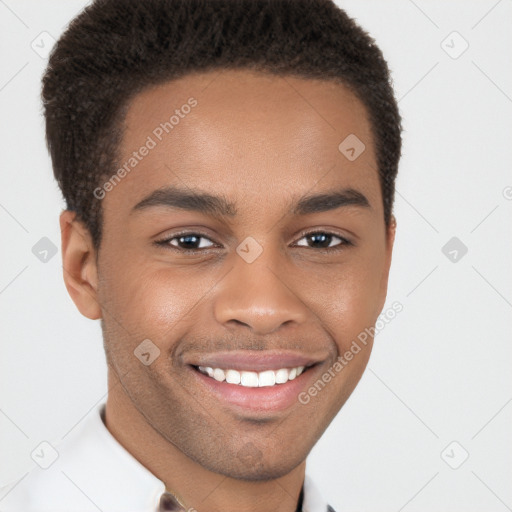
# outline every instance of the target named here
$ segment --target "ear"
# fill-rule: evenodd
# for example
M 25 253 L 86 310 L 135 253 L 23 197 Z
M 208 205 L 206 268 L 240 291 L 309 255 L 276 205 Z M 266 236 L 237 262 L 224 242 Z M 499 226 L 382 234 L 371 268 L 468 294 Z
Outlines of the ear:
M 60 216 L 60 223 L 64 282 L 70 296 L 81 313 L 86 317 L 92 319 L 98 319 L 102 316 L 97 294 L 98 284 L 98 275 L 96 261 L 96 254 L 90 233 L 83 223 L 76 219 L 76 213 L 65 209 Z
M 392 215 L 390 220 L 389 225 L 386 229 L 385 254 L 385 258 L 380 286 L 380 297 L 381 297 L 378 314 L 380 314 L 384 306 L 387 294 L 388 282 L 390 267 L 391 266 L 392 254 L 396 232 L 396 227 L 397 223 L 394 215 Z

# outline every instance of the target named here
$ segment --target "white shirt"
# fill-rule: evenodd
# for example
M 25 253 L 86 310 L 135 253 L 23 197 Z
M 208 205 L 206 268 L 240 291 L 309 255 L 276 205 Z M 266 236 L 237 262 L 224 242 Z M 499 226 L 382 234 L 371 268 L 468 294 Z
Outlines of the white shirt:
M 60 442 L 40 445 L 39 449 L 33 452 L 33 459 L 38 462 L 21 477 L 0 488 L 0 512 L 157 512 L 160 499 L 166 485 L 153 474 L 127 451 L 113 436 L 104 424 L 105 401 L 95 408 Z M 307 474 L 304 483 L 303 512 L 326 512 L 329 508 L 310 478 Z

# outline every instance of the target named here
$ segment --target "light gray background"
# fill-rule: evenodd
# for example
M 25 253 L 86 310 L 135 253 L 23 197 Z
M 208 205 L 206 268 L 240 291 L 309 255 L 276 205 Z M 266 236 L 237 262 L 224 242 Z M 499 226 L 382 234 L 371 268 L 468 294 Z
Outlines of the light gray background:
M 353 0 L 339 3 L 375 37 L 391 67 L 405 129 L 395 211 L 399 223 L 386 307 L 399 300 L 405 308 L 377 337 L 369 366 L 356 390 L 308 458 L 308 470 L 337 512 L 352 511 L 512 511 L 512 398 L 511 287 L 512 142 L 512 0 L 467 1 Z M 35 464 L 29 455 L 42 440 L 59 440 L 106 396 L 106 370 L 99 323 L 82 318 L 67 294 L 62 278 L 58 216 L 64 203 L 52 178 L 50 161 L 46 151 L 39 95 L 41 74 L 46 63 L 31 46 L 44 54 L 45 31 L 57 39 L 68 21 L 87 3 L 83 1 L 0 0 L 0 134 L 1 156 L 0 221 L 2 228 L 2 259 L 0 269 L 1 344 L 0 371 L 0 482 L 15 481 Z M 57 255 L 44 264 L 32 252 L 33 245 L 46 236 L 60 249 Z M 441 250 L 454 235 L 468 248 L 468 253 L 453 263 Z M 456 470 L 447 464 L 459 464 L 465 449 L 470 457 Z M 463 37 L 470 46 L 461 56 Z

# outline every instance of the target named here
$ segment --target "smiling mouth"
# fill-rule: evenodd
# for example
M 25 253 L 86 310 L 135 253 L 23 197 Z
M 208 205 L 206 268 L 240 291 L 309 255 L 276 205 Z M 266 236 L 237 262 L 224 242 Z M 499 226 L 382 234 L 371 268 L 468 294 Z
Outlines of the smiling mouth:
M 257 363 L 231 361 L 221 366 L 219 361 L 206 367 L 206 362 L 202 364 L 186 364 L 195 377 L 195 381 L 205 393 L 204 397 L 209 403 L 213 397 L 223 406 L 234 409 L 238 415 L 242 411 L 245 416 L 258 417 L 281 414 L 298 402 L 298 396 L 315 376 L 314 368 L 319 367 L 322 363 L 309 361 L 303 359 L 290 362 L 281 361 L 281 364 L 265 364 L 261 361 Z
M 298 397 L 314 380 L 322 367 L 329 359 L 329 351 L 320 349 L 306 353 L 286 349 L 261 351 L 245 349 L 240 350 L 209 352 L 188 352 L 181 362 L 189 370 L 191 378 L 190 384 L 198 389 L 202 399 L 209 404 L 213 402 L 233 414 L 260 418 L 281 415 L 295 404 L 299 404 Z
M 226 383 L 249 388 L 273 387 L 281 385 L 293 380 L 311 367 L 300 366 L 287 368 L 282 368 L 275 370 L 253 371 L 231 369 L 216 368 L 201 366 L 193 366 L 196 370 L 218 382 L 226 382 Z

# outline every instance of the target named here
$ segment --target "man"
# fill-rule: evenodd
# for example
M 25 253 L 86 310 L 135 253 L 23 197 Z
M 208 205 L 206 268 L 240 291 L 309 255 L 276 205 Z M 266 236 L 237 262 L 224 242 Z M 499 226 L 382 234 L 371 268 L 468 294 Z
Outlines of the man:
M 330 0 L 96 0 L 74 19 L 52 52 L 43 83 L 47 138 L 55 173 L 68 207 L 60 216 L 64 278 L 68 292 L 83 316 L 101 320 L 108 369 L 108 397 L 56 448 L 58 459 L 46 469 L 37 468 L 8 492 L 0 504 L 0 511 L 121 511 L 196 510 L 200 512 L 323 512 L 331 510 L 305 471 L 307 455 L 353 391 L 365 369 L 372 347 L 372 337 L 351 353 L 354 340 L 373 326 L 384 305 L 395 230 L 392 205 L 401 144 L 400 119 L 385 61 L 373 40 Z

